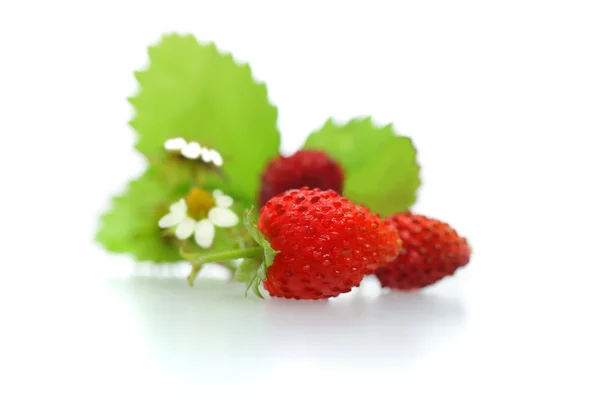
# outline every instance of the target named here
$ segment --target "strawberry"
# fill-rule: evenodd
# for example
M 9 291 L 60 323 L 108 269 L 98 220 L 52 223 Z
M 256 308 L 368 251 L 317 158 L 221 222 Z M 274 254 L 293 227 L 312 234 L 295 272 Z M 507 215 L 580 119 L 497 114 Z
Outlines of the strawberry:
M 378 268 L 375 273 L 383 287 L 388 287 L 400 290 L 410 290 L 423 288 L 433 284 L 445 277 L 453 275 L 458 268 L 466 266 L 470 259 L 471 249 L 466 239 L 462 237 L 447 223 L 420 215 L 405 212 L 390 216 L 386 220 L 394 226 L 403 242 L 403 248 L 398 256 L 392 261 Z
M 258 228 L 275 249 L 279 251 L 268 271 L 264 287 L 272 296 L 301 299 L 314 299 L 334 297 L 359 285 L 364 275 L 373 272 L 376 266 L 394 259 L 400 250 L 400 243 L 397 233 L 380 219 L 378 215 L 372 214 L 365 207 L 354 204 L 334 191 L 304 188 L 300 190 L 291 190 L 268 201 L 261 211 L 258 222 Z
M 262 206 L 271 198 L 290 189 L 297 189 L 302 187 L 317 188 L 324 190 L 331 189 L 341 194 L 343 187 L 344 173 L 339 165 L 325 153 L 321 151 L 311 150 L 300 150 L 291 156 L 287 157 L 280 156 L 271 161 L 267 166 L 261 178 L 261 189 L 259 203 Z
M 399 254 L 401 242 L 395 229 L 364 207 L 353 203 L 332 190 L 311 189 L 305 187 L 287 191 L 269 200 L 260 212 L 257 224 L 252 224 L 246 215 L 246 227 L 259 246 L 222 253 L 218 255 L 209 255 L 192 260 L 192 265 L 238 258 L 247 258 L 236 272 L 236 279 L 245 282 L 262 298 L 257 286 L 261 281 L 271 296 L 292 299 L 322 299 L 334 297 L 350 291 L 353 287 L 358 286 L 365 275 L 373 273 L 378 266 L 391 261 Z

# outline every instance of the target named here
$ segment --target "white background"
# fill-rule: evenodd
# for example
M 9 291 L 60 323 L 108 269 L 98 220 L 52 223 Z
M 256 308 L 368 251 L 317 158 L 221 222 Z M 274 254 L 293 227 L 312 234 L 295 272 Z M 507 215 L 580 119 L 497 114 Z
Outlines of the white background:
M 4 1 L 0 6 L 0 170 L 1 181 L 0 280 L 0 397 L 4 399 L 57 397 L 82 399 L 183 398 L 343 398 L 351 396 L 422 399 L 542 398 L 554 394 L 559 398 L 600 399 L 596 373 L 600 370 L 599 327 L 598 188 L 600 116 L 600 10 L 596 1 L 364 1 L 358 2 L 174 1 L 129 1 L 83 2 L 55 1 Z M 135 139 L 127 124 L 132 111 L 125 99 L 137 88 L 132 73 L 146 63 L 146 47 L 166 31 L 191 32 L 250 63 L 257 78 L 267 82 L 271 100 L 278 106 L 284 153 L 292 152 L 331 115 L 340 120 L 367 114 L 415 139 L 424 181 L 415 210 L 448 221 L 469 238 L 475 251 L 469 267 L 418 296 L 383 295 L 373 280 L 359 290 L 329 302 L 261 302 L 207 276 L 194 291 L 173 273 L 133 264 L 129 258 L 110 255 L 92 243 L 98 213 L 106 208 L 108 199 L 145 168 L 141 157 L 131 151 Z

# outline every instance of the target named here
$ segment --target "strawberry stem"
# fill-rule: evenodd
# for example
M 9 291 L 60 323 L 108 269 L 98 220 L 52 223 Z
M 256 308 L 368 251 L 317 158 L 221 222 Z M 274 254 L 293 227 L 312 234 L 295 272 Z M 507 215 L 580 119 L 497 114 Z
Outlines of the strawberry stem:
M 192 264 L 203 264 L 212 262 L 216 262 L 233 260 L 243 258 L 257 258 L 262 257 L 264 253 L 264 249 L 259 246 L 254 247 L 239 249 L 231 250 L 203 255 L 192 261 Z
M 264 258 L 264 248 L 259 246 L 232 250 L 214 253 L 204 255 L 193 260 L 191 260 L 192 266 L 192 270 L 188 277 L 188 283 L 192 286 L 197 276 L 200 272 L 204 264 L 214 262 L 219 262 L 233 260 L 243 258 L 245 259 L 250 258 Z

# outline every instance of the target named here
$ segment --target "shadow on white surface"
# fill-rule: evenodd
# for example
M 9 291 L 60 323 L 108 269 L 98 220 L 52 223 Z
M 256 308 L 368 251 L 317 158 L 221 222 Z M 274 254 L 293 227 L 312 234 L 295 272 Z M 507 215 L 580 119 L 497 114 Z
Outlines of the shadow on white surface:
M 465 327 L 465 312 L 460 303 L 451 298 L 445 298 L 425 293 L 403 294 L 383 292 L 373 279 L 367 278 L 361 287 L 347 294 L 328 301 L 293 301 L 281 299 L 261 300 L 250 294 L 244 298 L 242 285 L 214 279 L 200 279 L 192 290 L 182 278 L 134 277 L 109 280 L 110 288 L 130 311 L 152 357 L 161 364 L 180 371 L 189 371 L 212 366 L 259 360 L 258 367 L 274 364 L 315 360 L 328 364 L 344 363 L 345 367 L 366 366 L 387 368 L 409 366 L 460 333 Z

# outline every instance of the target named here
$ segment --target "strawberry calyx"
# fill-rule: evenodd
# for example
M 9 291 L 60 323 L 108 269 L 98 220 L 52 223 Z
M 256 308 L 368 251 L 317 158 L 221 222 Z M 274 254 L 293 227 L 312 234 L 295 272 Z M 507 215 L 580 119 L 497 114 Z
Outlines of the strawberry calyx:
M 239 267 L 235 270 L 234 277 L 235 281 L 246 283 L 246 296 L 250 289 L 260 298 L 264 298 L 261 293 L 259 287 L 260 283 L 266 279 L 267 270 L 272 264 L 276 255 L 280 252 L 273 249 L 267 238 L 261 233 L 256 224 L 256 218 L 253 213 L 253 207 L 244 212 L 244 224 L 250 235 L 256 243 L 256 246 L 244 247 L 226 251 L 200 254 L 196 253 L 189 253 L 180 248 L 180 255 L 192 264 L 192 270 L 187 279 L 191 287 L 205 263 L 222 262 L 240 259 L 244 259 Z
M 253 212 L 253 207 L 252 207 L 244 212 L 244 225 L 252 237 L 257 243 L 264 251 L 264 260 L 267 266 L 272 265 L 275 257 L 280 251 L 273 249 L 270 243 L 266 237 L 262 233 L 258 228 L 256 221 L 257 219 Z

